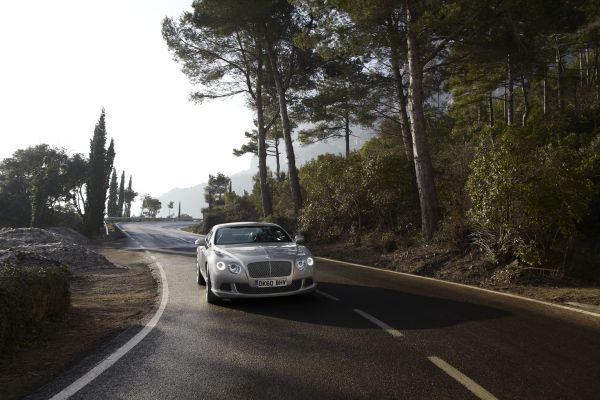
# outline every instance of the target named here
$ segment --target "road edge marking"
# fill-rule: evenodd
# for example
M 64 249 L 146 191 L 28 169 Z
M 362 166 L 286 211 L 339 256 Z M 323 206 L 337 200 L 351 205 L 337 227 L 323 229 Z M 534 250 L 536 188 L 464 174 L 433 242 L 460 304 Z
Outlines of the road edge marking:
M 155 264 L 159 270 L 162 284 L 161 302 L 158 309 L 150 321 L 132 338 L 110 355 L 85 374 L 72 383 L 64 389 L 50 398 L 50 400 L 66 400 L 83 388 L 108 369 L 143 340 L 153 329 L 157 324 L 161 317 L 165 309 L 168 302 L 169 292 L 168 283 L 165 272 L 161 264 L 155 260 Z M 152 259 L 157 260 L 147 250 L 146 252 Z
M 317 288 L 316 293 L 329 299 L 333 301 L 340 301 L 340 299 L 332 295 L 322 291 L 318 289 Z
M 579 313 L 598 318 L 600 318 L 600 314 L 589 311 L 579 309 L 549 302 L 535 299 L 514 294 L 502 292 L 470 285 L 423 276 L 403 272 L 380 268 L 338 260 L 322 257 L 314 257 L 314 259 L 335 263 L 379 271 L 382 272 L 396 274 L 412 278 L 442 283 L 448 285 L 461 287 L 488 293 L 532 302 L 543 305 L 549 306 Z
M 378 326 L 391 335 L 395 337 L 401 337 L 404 335 L 400 332 L 389 325 L 373 316 L 359 309 L 354 309 L 353 311 L 374 324 Z
M 429 356 L 428 359 L 435 365 L 466 388 L 476 396 L 483 400 L 498 400 L 497 398 L 473 380 L 464 374 L 442 359 L 438 357 L 434 356 Z

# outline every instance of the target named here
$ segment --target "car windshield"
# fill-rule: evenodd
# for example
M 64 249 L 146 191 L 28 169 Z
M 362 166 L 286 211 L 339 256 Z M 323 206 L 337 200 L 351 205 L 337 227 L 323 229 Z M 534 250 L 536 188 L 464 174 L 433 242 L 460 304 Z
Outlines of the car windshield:
M 277 226 L 240 226 L 238 227 L 225 227 L 217 230 L 215 238 L 215 244 L 220 245 L 234 244 L 251 243 L 263 243 L 274 242 L 278 243 L 285 242 L 292 242 L 292 239 L 287 235 L 283 229 Z

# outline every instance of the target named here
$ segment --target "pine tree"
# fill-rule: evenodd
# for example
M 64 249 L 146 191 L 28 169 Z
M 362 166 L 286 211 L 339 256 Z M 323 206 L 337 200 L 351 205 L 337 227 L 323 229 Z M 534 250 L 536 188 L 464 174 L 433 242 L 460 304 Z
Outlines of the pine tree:
M 89 163 L 86 184 L 86 198 L 84 222 L 84 229 L 86 233 L 91 236 L 98 233 L 103 224 L 107 190 L 109 185 L 110 173 L 113 168 L 113 163 L 115 154 L 114 149 L 114 142 L 111 140 L 108 150 L 105 148 L 106 140 L 105 110 L 103 108 L 99 120 L 96 124 L 93 137 L 90 142 L 90 148 Z
M 124 200 L 125 190 L 125 171 L 123 171 L 121 175 L 118 194 L 117 211 L 115 216 L 120 217 L 124 216 L 123 215 L 123 210 L 125 199 Z
M 111 176 L 109 188 L 109 192 L 107 206 L 107 213 L 109 217 L 113 217 L 117 216 L 117 197 L 118 193 L 117 186 L 117 174 L 114 168 Z

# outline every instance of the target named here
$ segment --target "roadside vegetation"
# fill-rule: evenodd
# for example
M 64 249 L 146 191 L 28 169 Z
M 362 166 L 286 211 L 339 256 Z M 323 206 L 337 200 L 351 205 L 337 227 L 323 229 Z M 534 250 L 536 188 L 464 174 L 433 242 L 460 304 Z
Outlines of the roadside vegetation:
M 129 184 L 125 188 L 125 171 L 122 171 L 119 184 L 117 184 L 117 172 L 114 167 L 115 147 L 112 138 L 107 147 L 106 115 L 103 109 L 90 142 L 90 151 L 87 157 L 78 153 L 70 155 L 66 149 L 57 148 L 47 144 L 42 144 L 18 150 L 12 156 L 0 161 L 0 227 L 44 227 L 61 226 L 73 228 L 91 237 L 99 235 L 103 226 L 105 215 L 117 217 L 131 215 L 131 205 L 137 195 L 132 186 L 132 176 L 129 177 Z
M 346 245 L 345 250 L 359 248 L 379 254 L 421 254 L 424 259 L 474 257 L 479 261 L 485 280 L 506 266 L 555 278 L 557 285 L 564 276 L 600 283 L 600 11 L 596 1 L 580 0 L 547 4 L 519 0 L 499 2 L 349 1 L 296 0 L 262 1 L 205 0 L 193 3 L 191 11 L 163 21 L 163 37 L 190 80 L 203 86 L 190 97 L 196 102 L 243 94 L 254 113 L 256 130 L 245 134 L 248 142 L 233 154 L 255 153 L 260 162 L 252 193 L 233 194 L 227 176 L 210 176 L 202 232 L 219 222 L 259 218 L 282 223 L 288 230 L 302 230 L 312 243 Z M 303 144 L 323 140 L 345 140 L 344 155 L 322 155 L 297 169 L 292 140 L 296 138 Z M 350 138 L 358 128 L 375 134 L 361 149 L 350 150 Z M 416 273 L 433 274 L 448 262 L 439 260 Z M 267 168 L 267 157 L 277 158 L 276 173 Z M 286 164 L 280 169 L 280 153 L 285 153 Z
M 0 268 L 0 316 L 0 353 L 10 346 L 15 346 L 23 345 L 22 341 L 29 336 L 31 331 L 38 331 L 50 322 L 63 319 L 70 307 L 69 273 L 67 268 L 59 265 L 36 267 L 8 266 Z
M 0 161 L 0 353 L 3 359 L 19 360 L 21 350 L 26 351 L 38 338 L 47 336 L 49 327 L 64 326 L 71 317 L 72 283 L 84 275 L 80 269 L 96 270 L 108 263 L 105 259 L 81 246 L 71 243 L 70 239 L 40 228 L 57 229 L 78 241 L 86 239 L 70 227 L 94 239 L 102 235 L 105 216 L 130 216 L 132 202 L 138 194 L 132 188 L 132 177 L 125 187 L 125 171 L 121 173 L 119 185 L 114 165 L 115 145 L 111 139 L 108 145 L 104 109 L 102 111 L 91 138 L 89 155 L 69 154 L 66 150 L 42 144 L 18 150 L 12 156 Z M 4 373 L 8 367 L 0 363 L 0 370 Z M 0 386 L 9 388 L 8 383 L 2 382 Z M 0 397 L 4 398 L 6 393 L 1 390 Z

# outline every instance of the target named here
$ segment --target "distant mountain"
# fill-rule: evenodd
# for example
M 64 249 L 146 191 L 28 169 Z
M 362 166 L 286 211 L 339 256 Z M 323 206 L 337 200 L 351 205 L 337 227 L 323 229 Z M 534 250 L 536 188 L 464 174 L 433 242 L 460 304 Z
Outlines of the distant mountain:
M 159 216 L 167 216 L 169 211 L 166 206 L 169 201 L 175 201 L 175 206 L 172 212 L 177 213 L 178 202 L 181 202 L 181 212 L 196 217 L 201 217 L 201 209 L 207 206 L 204 200 L 204 189 L 207 183 L 204 182 L 192 187 L 186 188 L 174 188 L 157 198 L 164 204 Z M 320 142 L 305 146 L 300 146 L 296 140 L 294 147 L 296 159 L 297 168 L 324 153 L 343 154 L 345 150 L 345 145 L 343 140 L 332 140 L 326 143 Z M 232 190 L 241 195 L 244 190 L 251 192 L 253 184 L 252 178 L 258 171 L 258 157 L 253 157 L 249 169 L 230 175 L 232 182 Z M 372 136 L 364 132 L 358 132 L 356 136 L 351 139 L 351 149 L 360 149 L 366 141 Z M 287 171 L 287 161 L 283 142 L 280 146 L 280 163 L 283 171 Z M 272 157 L 268 157 L 268 165 L 271 170 L 275 171 L 276 167 L 276 160 Z

